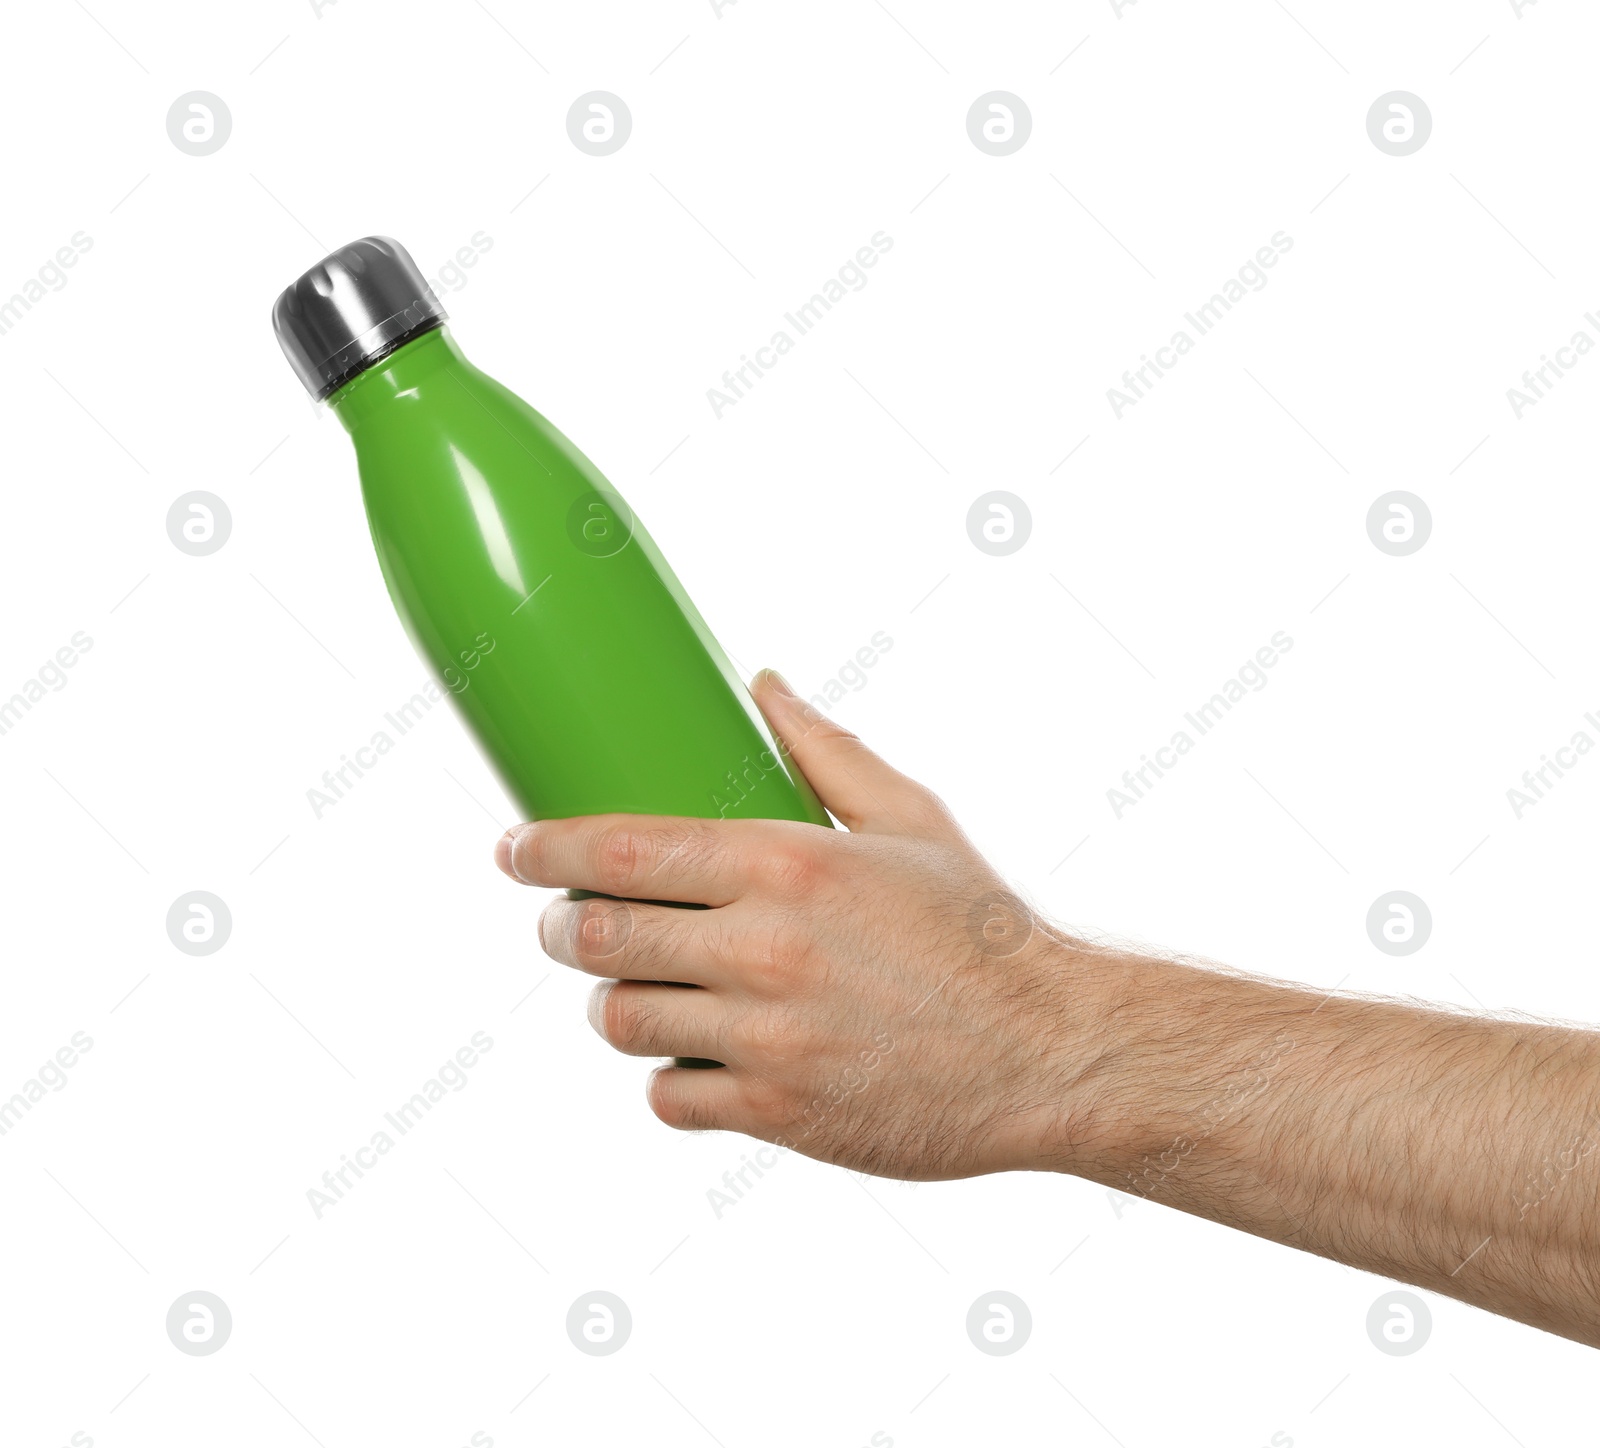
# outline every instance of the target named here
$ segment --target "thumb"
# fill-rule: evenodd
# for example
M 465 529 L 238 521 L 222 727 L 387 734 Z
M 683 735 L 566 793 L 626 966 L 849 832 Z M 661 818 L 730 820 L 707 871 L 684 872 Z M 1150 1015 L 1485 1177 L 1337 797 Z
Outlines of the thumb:
M 889 765 L 855 735 L 797 696 L 782 674 L 764 668 L 751 682 L 751 692 L 786 753 L 791 756 L 828 810 L 852 832 L 959 839 L 961 833 L 941 801 L 933 793 Z

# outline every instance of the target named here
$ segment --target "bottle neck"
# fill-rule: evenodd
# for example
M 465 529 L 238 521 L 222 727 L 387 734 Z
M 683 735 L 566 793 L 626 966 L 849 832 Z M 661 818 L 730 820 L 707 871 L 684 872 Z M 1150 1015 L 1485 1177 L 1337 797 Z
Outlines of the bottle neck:
M 425 382 L 448 368 L 471 366 L 445 327 L 441 325 L 411 340 L 351 380 L 326 400 L 348 432 L 353 433 L 366 421 L 390 410 L 396 403 L 418 400 Z

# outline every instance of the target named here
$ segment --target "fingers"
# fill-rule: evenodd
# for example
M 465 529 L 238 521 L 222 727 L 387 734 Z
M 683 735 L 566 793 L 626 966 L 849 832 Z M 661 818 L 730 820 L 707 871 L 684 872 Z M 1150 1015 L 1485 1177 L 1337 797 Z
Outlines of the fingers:
M 497 864 L 514 878 L 528 884 L 586 889 L 622 898 L 675 901 L 720 906 L 739 898 L 748 883 L 748 862 L 768 830 L 768 821 L 720 821 L 628 815 L 608 815 L 519 825 L 502 837 L 496 849 Z
M 935 795 L 888 764 L 853 734 L 795 695 L 781 675 L 772 670 L 762 670 L 751 683 L 752 694 L 773 729 L 831 813 L 851 831 L 942 838 L 959 837 L 959 829 Z
M 678 1055 L 723 1060 L 726 1003 L 713 993 L 692 987 L 653 982 L 607 980 L 599 983 L 591 994 L 588 1012 L 591 1026 L 615 1049 L 627 1055 L 654 1057 Z
M 651 1110 L 665 1124 L 679 1130 L 732 1130 L 755 1134 L 758 1128 L 747 1098 L 747 1081 L 734 1070 L 708 1070 L 663 1066 L 653 1071 L 648 1082 L 647 1097 Z M 763 1148 L 773 1159 L 762 1163 L 769 1166 L 775 1161 L 774 1148 Z
M 722 942 L 723 927 L 708 924 L 709 911 L 649 905 L 599 897 L 575 900 L 563 897 L 552 902 L 538 920 L 539 941 L 546 953 L 559 962 L 592 975 L 618 979 L 685 982 L 701 986 L 720 986 L 731 977 Z

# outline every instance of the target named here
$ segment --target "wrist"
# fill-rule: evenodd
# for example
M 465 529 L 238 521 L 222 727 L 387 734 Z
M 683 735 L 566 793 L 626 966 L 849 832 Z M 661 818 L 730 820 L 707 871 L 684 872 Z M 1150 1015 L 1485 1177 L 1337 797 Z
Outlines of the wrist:
M 1134 1088 L 1140 1069 L 1134 1063 L 1142 1054 L 1142 1025 L 1151 1013 L 1151 972 L 1159 963 L 1122 951 L 1061 935 L 1054 937 L 1049 958 L 1054 1006 L 1041 1028 L 1040 1059 L 1051 1107 L 1032 1169 L 1063 1172 L 1105 1182 L 1123 1174 L 1140 1153 L 1150 1130 L 1141 1125 L 1145 1093 Z
M 1083 1004 L 1077 1071 L 1064 1095 L 1045 1168 L 1083 1176 L 1131 1195 L 1184 1205 L 1196 1183 L 1192 1155 L 1199 1152 L 1211 1180 L 1257 1159 L 1260 1133 L 1274 1134 L 1268 1119 L 1301 1065 L 1291 1054 L 1304 1044 L 1306 1019 L 1317 1003 L 1311 993 L 1273 981 L 1174 960 L 1098 949 L 1082 942 L 1069 942 L 1061 966 L 1071 1001 Z
M 1138 1101 L 1128 1090 L 1129 1062 L 1137 1051 L 1134 1023 L 1145 1015 L 1145 971 L 1152 963 L 1126 952 L 1098 947 L 1053 929 L 1039 929 L 1026 952 L 1005 963 L 1014 977 L 1006 993 L 1026 1006 L 1018 1013 L 1025 1030 L 994 1060 L 988 1170 L 1058 1171 L 1103 1180 L 1125 1162 L 1141 1134 L 1134 1125 Z M 1013 1069 L 1019 1059 L 1028 1062 L 1024 1070 Z

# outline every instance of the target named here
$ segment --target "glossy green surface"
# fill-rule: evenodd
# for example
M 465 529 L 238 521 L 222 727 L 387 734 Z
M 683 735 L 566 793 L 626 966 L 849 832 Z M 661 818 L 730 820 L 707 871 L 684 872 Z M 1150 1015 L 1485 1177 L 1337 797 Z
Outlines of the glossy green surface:
M 611 812 L 792 819 L 827 825 L 828 817 L 803 778 L 791 772 L 743 684 L 650 538 L 590 461 L 534 409 L 468 362 L 443 327 L 415 339 L 347 384 L 328 400 L 354 440 L 372 535 L 391 597 L 417 648 L 450 693 L 525 819 Z

